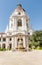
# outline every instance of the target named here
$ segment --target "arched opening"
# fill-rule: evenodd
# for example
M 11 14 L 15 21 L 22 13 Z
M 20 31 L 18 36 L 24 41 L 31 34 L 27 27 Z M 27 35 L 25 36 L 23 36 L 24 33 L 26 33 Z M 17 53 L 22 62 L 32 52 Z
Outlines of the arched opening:
M 22 38 L 18 38 L 17 41 L 18 50 L 19 49 L 23 49 L 23 39 Z
M 13 48 L 12 47 L 12 44 L 9 44 L 9 49 Z
M 5 49 L 6 45 L 4 44 L 2 44 L 2 48 Z
M 20 27 L 22 26 L 22 20 L 20 18 L 17 22 L 17 26 Z

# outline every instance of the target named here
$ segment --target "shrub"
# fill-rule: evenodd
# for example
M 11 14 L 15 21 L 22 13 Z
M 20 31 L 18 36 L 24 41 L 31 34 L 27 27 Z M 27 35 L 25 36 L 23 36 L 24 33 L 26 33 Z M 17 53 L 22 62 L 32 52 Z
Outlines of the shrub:
M 3 48 L 0 48 L 0 51 L 5 51 L 7 49 Z

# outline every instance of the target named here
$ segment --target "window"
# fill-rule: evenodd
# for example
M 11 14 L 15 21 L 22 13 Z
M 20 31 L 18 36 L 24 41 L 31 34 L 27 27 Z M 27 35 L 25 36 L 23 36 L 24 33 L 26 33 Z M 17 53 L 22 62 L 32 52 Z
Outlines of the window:
M 20 18 L 17 23 L 17 26 L 22 26 L 22 20 Z
M 30 35 L 30 32 L 27 33 Z
M 12 40 L 10 37 L 10 42 Z
M 19 37 L 17 41 L 21 40 L 19 39 Z
M 28 28 L 28 23 L 27 26 Z
M 6 41 L 6 38 L 3 38 L 3 41 Z
M 1 37 L 0 40 L 1 42 Z
M 19 13 L 18 11 L 18 15 L 21 15 L 20 11 Z

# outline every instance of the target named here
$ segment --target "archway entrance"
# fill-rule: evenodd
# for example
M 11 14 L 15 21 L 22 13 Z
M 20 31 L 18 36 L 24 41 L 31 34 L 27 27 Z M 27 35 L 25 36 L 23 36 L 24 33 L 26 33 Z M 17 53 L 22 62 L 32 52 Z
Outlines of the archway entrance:
M 20 40 L 18 37 L 17 41 L 17 45 L 19 49 L 22 49 L 23 47 L 23 39 L 21 38 Z
M 17 48 L 19 49 L 23 49 L 24 48 L 23 45 L 23 39 L 22 35 L 18 35 L 17 42 Z
M 9 44 L 9 49 L 12 49 L 12 44 Z
M 5 49 L 6 45 L 4 44 L 2 44 L 2 48 Z

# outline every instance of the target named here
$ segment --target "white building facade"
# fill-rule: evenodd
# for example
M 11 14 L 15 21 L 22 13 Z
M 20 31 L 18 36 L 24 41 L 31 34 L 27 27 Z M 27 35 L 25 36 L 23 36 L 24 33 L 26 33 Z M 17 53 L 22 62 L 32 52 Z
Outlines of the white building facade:
M 29 43 L 28 40 L 28 33 L 30 25 L 29 24 L 29 18 L 26 13 L 24 9 L 22 8 L 21 4 L 18 4 L 16 9 L 14 11 L 10 17 L 8 26 L 7 27 L 4 33 L 0 33 L 0 48 L 4 48 L 13 50 L 24 49 L 25 50 L 26 49 L 27 51 Z

